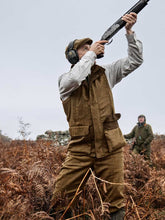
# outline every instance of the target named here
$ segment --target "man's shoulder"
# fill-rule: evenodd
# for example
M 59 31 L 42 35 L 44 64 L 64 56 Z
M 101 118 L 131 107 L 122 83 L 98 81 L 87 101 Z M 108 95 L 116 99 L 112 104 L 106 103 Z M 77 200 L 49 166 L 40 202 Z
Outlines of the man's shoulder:
M 63 76 L 67 75 L 68 73 L 69 75 L 70 69 L 68 72 L 62 73 L 63 74 L 59 75 L 58 80 L 58 83 L 63 77 Z
M 61 79 L 64 74 L 61 74 L 58 78 L 58 86 L 60 83 Z
M 150 124 L 145 124 L 145 126 L 146 128 L 151 129 L 152 128 Z
M 134 127 L 134 129 L 137 129 L 139 126 L 136 124 Z

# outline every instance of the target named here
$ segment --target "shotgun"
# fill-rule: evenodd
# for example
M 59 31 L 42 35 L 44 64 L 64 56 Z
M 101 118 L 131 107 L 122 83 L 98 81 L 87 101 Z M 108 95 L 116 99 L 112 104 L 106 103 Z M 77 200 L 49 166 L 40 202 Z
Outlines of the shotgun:
M 114 24 L 107 29 L 103 35 L 102 34 L 101 40 L 106 40 L 111 42 L 108 43 L 108 44 L 112 42 L 112 40 L 110 41 L 114 35 L 121 29 L 125 26 L 126 22 L 122 20 L 122 17 L 120 17 Z M 134 6 L 127 11 L 127 12 L 123 15 L 128 14 L 132 12 L 135 12 L 137 14 L 147 5 L 149 0 L 139 0 Z M 101 54 L 97 55 L 97 58 L 101 58 L 105 55 L 104 54 Z

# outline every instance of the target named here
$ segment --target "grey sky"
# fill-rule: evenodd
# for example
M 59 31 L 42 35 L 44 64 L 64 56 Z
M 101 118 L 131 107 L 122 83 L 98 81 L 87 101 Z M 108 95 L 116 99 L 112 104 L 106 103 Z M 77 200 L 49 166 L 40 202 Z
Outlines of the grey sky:
M 100 1 L 94 0 L 85 0 L 81 1 L 73 0 L 0 0 L 0 101 L 1 105 L 0 110 L 0 130 L 9 137 L 16 138 L 19 136 L 18 132 L 18 117 L 22 117 L 23 121 L 31 124 L 30 129 L 32 133 L 30 137 L 34 139 L 39 134 L 43 134 L 47 129 L 56 130 L 66 130 L 68 127 L 59 96 L 57 80 L 60 74 L 69 70 L 70 66 L 65 58 L 64 51 L 67 44 L 72 40 L 77 38 L 90 37 L 95 41 L 99 40 L 106 29 L 131 7 L 138 1 L 136 0 L 104 0 Z M 144 52 L 144 61 L 143 65 L 118 84 L 113 90 L 116 112 L 120 112 L 122 116 L 119 123 L 123 133 L 128 133 L 136 123 L 138 114 L 145 114 L 147 118 L 147 122 L 152 125 L 154 133 L 165 134 L 165 105 L 164 101 L 165 87 L 165 73 L 164 69 L 165 57 L 165 45 L 164 41 L 165 37 L 165 27 L 164 23 L 165 5 L 165 1 L 161 0 L 150 0 L 149 4 L 139 13 L 137 22 L 133 29 L 136 33 L 137 37 L 143 42 Z M 127 55 L 127 42 L 125 36 L 125 31 L 123 28 L 114 38 L 113 44 L 106 46 L 105 58 L 98 60 L 98 63 L 110 63 Z

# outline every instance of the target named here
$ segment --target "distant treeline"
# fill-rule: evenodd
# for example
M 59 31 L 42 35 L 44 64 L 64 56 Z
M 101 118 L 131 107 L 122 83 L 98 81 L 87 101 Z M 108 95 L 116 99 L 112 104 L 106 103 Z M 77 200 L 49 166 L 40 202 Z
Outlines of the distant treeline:
M 12 140 L 12 139 L 5 135 L 3 135 L 1 129 L 0 132 L 0 141 L 3 142 L 8 142 Z

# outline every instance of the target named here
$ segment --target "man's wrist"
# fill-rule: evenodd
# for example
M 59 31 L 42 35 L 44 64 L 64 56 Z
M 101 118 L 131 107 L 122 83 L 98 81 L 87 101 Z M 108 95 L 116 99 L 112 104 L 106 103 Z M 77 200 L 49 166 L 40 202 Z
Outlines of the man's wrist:
M 129 35 L 133 34 L 134 32 L 130 29 L 126 29 L 126 33 Z

